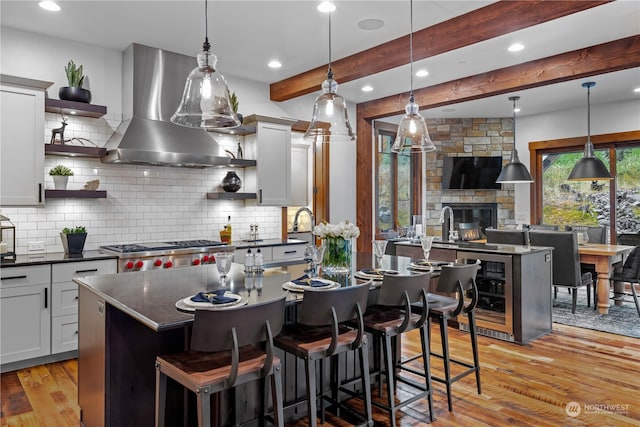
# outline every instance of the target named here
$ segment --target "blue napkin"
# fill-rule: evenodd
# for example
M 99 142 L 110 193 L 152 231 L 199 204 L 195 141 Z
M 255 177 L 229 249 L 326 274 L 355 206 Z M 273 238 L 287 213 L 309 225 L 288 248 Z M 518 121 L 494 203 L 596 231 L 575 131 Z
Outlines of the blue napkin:
M 232 297 L 228 297 L 224 296 L 226 290 L 220 289 L 222 290 L 210 291 L 206 291 L 200 292 L 192 297 L 190 301 L 197 302 L 208 302 L 212 304 L 224 304 L 234 302 L 238 300 Z
M 395 275 L 400 274 L 396 271 L 391 270 L 375 269 L 363 269 L 362 271 L 364 274 L 375 275 L 383 276 L 384 274 Z
M 328 286 L 331 284 L 329 283 L 318 280 L 311 279 L 308 275 L 305 274 L 299 278 L 291 281 L 295 284 L 299 286 L 320 287 Z

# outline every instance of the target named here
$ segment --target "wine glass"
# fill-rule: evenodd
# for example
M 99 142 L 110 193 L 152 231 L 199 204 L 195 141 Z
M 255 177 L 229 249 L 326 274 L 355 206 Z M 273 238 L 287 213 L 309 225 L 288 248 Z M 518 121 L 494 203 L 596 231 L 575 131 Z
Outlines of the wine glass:
M 318 246 L 312 245 L 311 248 L 311 260 L 313 264 L 313 272 L 314 276 L 317 276 L 318 272 L 318 267 L 322 262 L 324 254 L 325 248 L 325 246 Z
M 231 265 L 233 260 L 234 252 L 220 252 L 215 255 L 216 265 L 217 270 L 219 274 L 221 284 L 225 287 L 226 281 L 226 277 L 230 271 Z
M 425 261 L 429 262 L 429 258 L 430 252 L 434 238 L 433 236 L 422 236 L 420 240 L 424 255 L 425 259 Z

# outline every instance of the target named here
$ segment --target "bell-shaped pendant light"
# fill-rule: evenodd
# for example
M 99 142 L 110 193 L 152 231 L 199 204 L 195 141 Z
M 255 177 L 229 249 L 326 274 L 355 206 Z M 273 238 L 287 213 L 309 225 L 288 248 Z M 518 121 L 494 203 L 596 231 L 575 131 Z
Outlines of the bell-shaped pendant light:
M 208 39 L 208 13 L 207 0 L 205 0 L 205 39 L 202 52 L 197 55 L 197 67 L 193 69 L 187 78 L 181 102 L 178 108 L 170 120 L 176 124 L 188 127 L 210 129 L 227 128 L 239 126 L 240 121 L 232 109 L 229 97 L 230 93 L 223 75 L 216 70 L 217 56 L 209 51 L 210 47 Z
M 614 179 L 611 175 L 604 164 L 599 158 L 595 156 L 594 146 L 590 140 L 590 88 L 595 86 L 595 82 L 586 82 L 581 85 L 587 89 L 588 117 L 587 124 L 588 130 L 587 141 L 584 150 L 584 156 L 578 161 L 569 175 L 568 180 L 573 181 L 584 181 L 607 180 Z
M 331 67 L 331 12 L 329 12 L 329 64 L 327 78 L 322 84 L 322 93 L 315 99 L 312 119 L 309 127 L 303 137 L 306 141 L 331 142 L 354 141 L 356 138 L 349 121 L 345 99 L 337 93 L 338 84 L 333 78 L 333 73 Z
M 516 101 L 520 99 L 519 95 L 507 98 L 513 102 L 513 133 L 514 145 L 509 162 L 505 165 L 503 167 L 496 181 L 498 183 L 505 184 L 528 183 L 532 183 L 533 179 L 526 167 L 519 159 L 516 147 Z
M 410 72 L 411 76 L 410 81 L 411 89 L 408 103 L 405 107 L 405 112 L 398 126 L 398 131 L 394 142 L 390 151 L 400 154 L 405 154 L 434 151 L 436 148 L 430 138 L 425 120 L 419 112 L 419 105 L 415 102 L 413 92 L 413 0 L 411 0 L 410 5 Z

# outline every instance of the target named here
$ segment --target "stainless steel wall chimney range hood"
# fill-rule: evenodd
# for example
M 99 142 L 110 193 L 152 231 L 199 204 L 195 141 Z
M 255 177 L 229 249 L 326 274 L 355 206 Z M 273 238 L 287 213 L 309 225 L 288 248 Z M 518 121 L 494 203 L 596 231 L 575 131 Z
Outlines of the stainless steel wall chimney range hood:
M 230 159 L 209 133 L 202 129 L 188 128 L 173 124 L 169 120 L 179 104 L 182 95 L 184 78 L 189 74 L 196 64 L 195 58 L 137 44 L 132 44 L 123 52 L 123 121 L 106 144 L 107 154 L 100 159 L 104 163 L 146 164 L 191 167 L 223 166 L 229 164 Z

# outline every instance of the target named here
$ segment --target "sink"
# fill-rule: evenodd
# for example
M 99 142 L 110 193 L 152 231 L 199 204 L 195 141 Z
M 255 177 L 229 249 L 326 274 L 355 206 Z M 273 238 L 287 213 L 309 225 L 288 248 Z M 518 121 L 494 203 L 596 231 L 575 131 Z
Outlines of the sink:
M 310 230 L 306 232 L 288 232 L 288 239 L 302 240 L 308 243 L 312 243 L 313 241 L 313 236 Z

